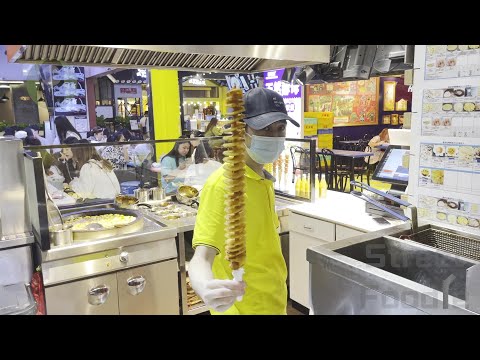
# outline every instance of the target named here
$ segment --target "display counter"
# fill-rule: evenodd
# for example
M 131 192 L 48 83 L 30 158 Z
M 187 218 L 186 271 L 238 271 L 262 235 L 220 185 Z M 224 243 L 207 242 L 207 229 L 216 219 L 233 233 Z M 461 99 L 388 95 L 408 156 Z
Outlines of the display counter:
M 306 251 L 308 247 L 326 244 L 366 233 L 384 229 L 404 223 L 403 221 L 387 218 L 389 224 L 378 224 L 373 218 L 379 216 L 372 216 L 365 212 L 365 202 L 347 193 L 342 193 L 328 190 L 326 197 L 317 199 L 314 203 L 303 203 L 290 206 L 289 227 L 289 280 L 290 298 L 295 302 L 309 309 L 309 264 L 306 258 Z

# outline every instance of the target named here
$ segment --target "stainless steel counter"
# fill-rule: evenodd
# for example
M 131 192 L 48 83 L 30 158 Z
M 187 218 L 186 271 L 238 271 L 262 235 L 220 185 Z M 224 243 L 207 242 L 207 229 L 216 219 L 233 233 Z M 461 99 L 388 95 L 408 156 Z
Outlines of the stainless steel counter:
M 54 246 L 49 250 L 42 253 L 42 261 L 45 262 L 53 261 L 76 256 L 85 255 L 101 251 L 133 245 L 136 245 L 153 241 L 174 238 L 177 233 L 177 229 L 173 227 L 168 227 L 160 224 L 146 217 L 145 216 L 143 228 L 139 231 L 132 233 L 94 241 L 76 242 L 69 246 Z
M 410 226 L 406 224 L 307 249 L 307 259 L 310 263 L 310 298 L 314 314 L 474 314 L 468 304 L 472 305 L 480 303 L 478 298 L 469 297 L 469 289 L 473 289 L 475 270 L 479 265 L 477 261 L 413 241 L 399 239 L 400 235 L 410 233 Z M 423 222 L 421 230 L 431 226 Z
M 157 222 L 148 217 L 144 216 L 144 224 L 142 229 L 131 233 L 98 240 L 76 241 L 71 245 L 63 246 L 53 246 L 50 250 L 42 252 L 42 265 L 45 287 L 64 282 L 127 268 L 153 262 L 177 258 L 178 254 L 175 243 L 175 238 L 178 229 Z M 106 205 L 79 207 L 63 210 L 61 214 L 65 215 L 81 210 L 92 210 L 100 208 L 115 208 L 112 204 Z

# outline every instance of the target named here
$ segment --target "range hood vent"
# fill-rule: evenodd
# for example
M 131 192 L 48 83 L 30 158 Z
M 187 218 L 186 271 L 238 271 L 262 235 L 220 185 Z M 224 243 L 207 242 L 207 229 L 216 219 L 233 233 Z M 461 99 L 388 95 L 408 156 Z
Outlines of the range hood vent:
M 7 54 L 9 62 L 94 66 L 105 66 L 119 68 L 158 68 L 184 70 L 194 70 L 249 73 L 312 64 L 329 63 L 330 45 L 7 45 Z

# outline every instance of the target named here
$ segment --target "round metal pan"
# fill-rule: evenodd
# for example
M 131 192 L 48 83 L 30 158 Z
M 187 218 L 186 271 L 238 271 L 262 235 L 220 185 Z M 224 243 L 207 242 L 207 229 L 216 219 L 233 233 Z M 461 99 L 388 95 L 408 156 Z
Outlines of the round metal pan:
M 76 241 L 97 240 L 130 233 L 135 232 L 142 229 L 144 224 L 144 220 L 142 215 L 136 212 L 128 210 L 102 209 L 98 210 L 90 210 L 75 212 L 64 217 L 64 222 L 74 218 L 85 216 L 91 216 L 107 214 L 116 214 L 135 217 L 136 219 L 127 225 L 117 226 L 112 229 L 88 230 L 73 230 L 73 240 Z

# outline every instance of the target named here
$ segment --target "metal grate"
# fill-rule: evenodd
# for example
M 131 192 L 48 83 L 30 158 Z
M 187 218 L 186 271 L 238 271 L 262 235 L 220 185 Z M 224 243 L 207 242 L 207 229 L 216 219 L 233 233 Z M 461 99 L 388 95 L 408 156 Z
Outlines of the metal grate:
M 450 253 L 475 260 L 480 262 L 480 241 L 444 231 L 435 229 L 427 229 L 410 236 L 409 239 Z
M 235 56 L 228 56 L 166 52 L 147 50 L 115 48 L 104 48 L 95 46 L 75 45 L 29 45 L 19 58 L 19 62 L 26 61 L 72 64 L 103 65 L 119 65 L 137 67 L 145 66 L 152 67 L 184 69 L 193 69 L 241 71 L 251 71 L 264 59 Z

